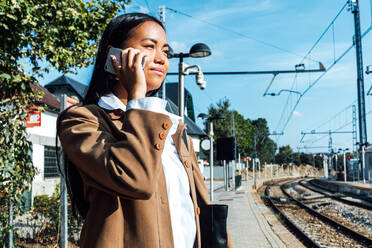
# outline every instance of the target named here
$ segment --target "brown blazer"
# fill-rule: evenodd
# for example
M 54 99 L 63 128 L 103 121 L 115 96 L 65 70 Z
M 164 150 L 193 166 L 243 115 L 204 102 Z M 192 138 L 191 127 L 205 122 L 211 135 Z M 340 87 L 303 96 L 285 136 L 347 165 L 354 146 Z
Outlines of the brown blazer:
M 101 108 L 95 105 L 88 105 L 80 107 L 73 107 L 61 113 L 58 119 L 59 131 L 58 135 L 65 152 L 69 158 L 76 166 L 83 180 L 85 198 L 89 203 L 89 208 L 80 237 L 80 247 L 99 247 L 162 248 L 173 247 L 173 238 L 166 185 L 161 159 L 165 138 L 168 133 L 172 123 L 167 115 L 144 110 L 132 109 L 126 112 L 119 109 L 110 111 Z M 191 139 L 187 136 L 187 147 L 182 138 L 185 126 L 180 121 L 176 133 L 172 136 L 181 160 L 185 166 L 190 184 L 190 190 L 196 215 L 197 233 L 194 247 L 201 248 L 199 220 L 199 204 L 209 204 L 208 192 L 198 166 Z M 232 247 L 230 238 L 228 247 Z

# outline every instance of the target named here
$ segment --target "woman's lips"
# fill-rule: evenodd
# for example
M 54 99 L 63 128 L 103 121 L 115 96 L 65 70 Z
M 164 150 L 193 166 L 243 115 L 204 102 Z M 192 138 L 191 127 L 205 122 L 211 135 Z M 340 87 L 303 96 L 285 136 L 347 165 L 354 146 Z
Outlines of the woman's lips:
M 149 69 L 157 74 L 162 76 L 164 74 L 164 70 L 159 68 L 151 68 L 153 69 Z

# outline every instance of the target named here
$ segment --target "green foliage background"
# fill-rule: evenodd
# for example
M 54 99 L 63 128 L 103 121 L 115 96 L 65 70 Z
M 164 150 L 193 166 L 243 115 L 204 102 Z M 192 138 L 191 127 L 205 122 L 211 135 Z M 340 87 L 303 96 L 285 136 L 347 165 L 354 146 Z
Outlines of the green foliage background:
M 254 158 L 254 137 L 256 137 L 256 148 L 257 158 L 259 158 L 262 163 L 270 163 L 274 162 L 285 166 L 292 162 L 297 165 L 306 164 L 313 164 L 318 168 L 322 168 L 322 158 L 318 156 L 313 156 L 313 154 L 299 153 L 295 153 L 289 145 L 282 146 L 278 149 L 277 145 L 270 137 L 270 131 L 266 119 L 260 118 L 253 120 L 246 118 L 235 110 L 230 109 L 231 105 L 229 99 L 222 99 L 215 105 L 210 105 L 208 112 L 208 116 L 212 117 L 218 113 L 223 114 L 225 118 L 221 120 L 213 120 L 214 139 L 233 136 L 232 128 L 234 128 L 238 151 L 242 157 L 246 156 Z M 205 131 L 208 133 L 209 124 L 206 121 Z M 216 153 L 216 141 L 214 144 L 214 150 Z M 274 155 L 277 150 L 279 151 L 274 157 Z
M 214 138 L 215 140 L 222 137 L 229 137 L 233 136 L 232 129 L 234 128 L 237 144 L 238 151 L 242 157 L 245 156 L 254 157 L 254 137 L 256 134 L 256 145 L 257 157 L 263 162 L 271 162 L 273 159 L 274 152 L 276 148 L 276 144 L 269 136 L 269 129 L 267 125 L 267 121 L 263 118 L 259 118 L 255 120 L 245 119 L 246 118 L 235 110 L 230 109 L 231 105 L 229 99 L 223 99 L 215 105 L 210 105 L 208 112 L 208 116 L 214 116 L 218 113 L 223 114 L 225 118 L 221 120 L 214 120 L 213 123 L 215 137 Z M 208 133 L 208 125 L 205 126 L 206 133 Z M 232 120 L 234 115 L 234 121 Z
M 37 84 L 36 76 L 41 76 L 53 68 L 61 72 L 76 72 L 76 68 L 87 66 L 93 63 L 97 49 L 99 39 L 106 25 L 119 11 L 124 9 L 129 0 L 119 1 L 85 0 L 51 0 L 47 1 L 37 0 L 1 0 L 0 5 L 0 58 L 0 247 L 4 247 L 7 241 L 6 237 L 10 228 L 8 224 L 9 212 L 8 208 L 10 199 L 12 201 L 15 215 L 22 213 L 23 209 L 22 198 L 22 193 L 30 189 L 30 184 L 36 173 L 36 169 L 32 164 L 32 156 L 31 144 L 28 140 L 24 121 L 29 107 L 40 103 L 40 96 L 29 87 L 31 83 Z

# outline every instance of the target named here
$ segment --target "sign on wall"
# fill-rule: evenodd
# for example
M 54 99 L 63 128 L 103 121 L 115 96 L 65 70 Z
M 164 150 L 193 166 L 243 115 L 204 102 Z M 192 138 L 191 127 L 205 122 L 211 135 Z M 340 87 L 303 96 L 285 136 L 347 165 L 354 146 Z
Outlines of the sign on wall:
M 41 126 L 41 112 L 43 108 L 41 107 L 35 107 L 35 106 L 30 108 L 29 112 L 26 117 L 26 127 L 30 127 Z

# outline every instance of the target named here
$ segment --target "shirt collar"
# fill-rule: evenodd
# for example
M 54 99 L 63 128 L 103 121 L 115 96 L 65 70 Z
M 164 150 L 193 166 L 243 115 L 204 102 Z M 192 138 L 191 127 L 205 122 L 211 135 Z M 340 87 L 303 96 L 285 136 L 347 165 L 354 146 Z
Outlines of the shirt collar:
M 101 96 L 98 102 L 98 106 L 99 106 L 105 109 L 110 110 L 120 109 L 124 111 L 126 111 L 126 105 L 122 102 L 121 102 L 119 98 L 112 93 L 110 93 L 103 96 Z

